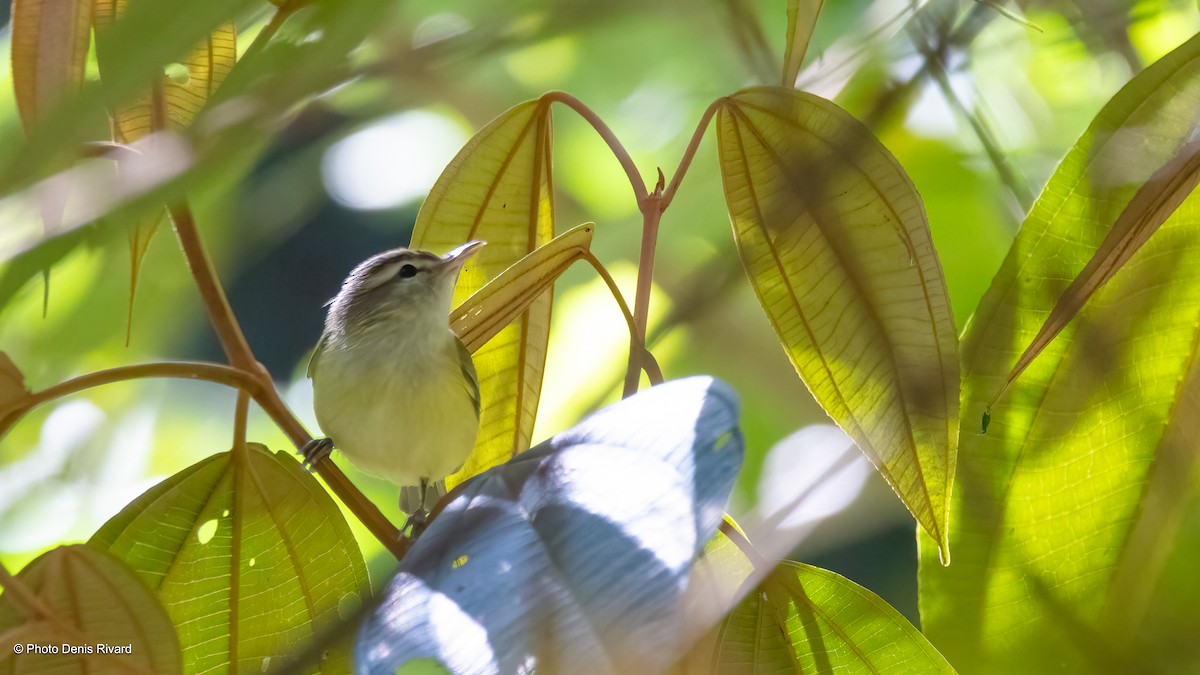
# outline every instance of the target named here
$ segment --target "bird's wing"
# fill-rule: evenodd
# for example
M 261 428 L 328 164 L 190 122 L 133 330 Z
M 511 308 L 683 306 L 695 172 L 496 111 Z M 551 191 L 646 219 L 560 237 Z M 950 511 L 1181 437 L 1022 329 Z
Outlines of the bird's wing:
M 471 355 L 463 343 L 456 336 L 455 341 L 457 348 L 459 361 L 464 378 L 463 378 L 468 394 L 471 398 L 478 418 L 480 414 L 481 403 L 478 377 L 473 362 Z
M 325 344 L 325 336 L 322 335 L 309 361 L 306 374 L 309 379 L 312 379 L 317 363 L 319 354 L 322 352 Z

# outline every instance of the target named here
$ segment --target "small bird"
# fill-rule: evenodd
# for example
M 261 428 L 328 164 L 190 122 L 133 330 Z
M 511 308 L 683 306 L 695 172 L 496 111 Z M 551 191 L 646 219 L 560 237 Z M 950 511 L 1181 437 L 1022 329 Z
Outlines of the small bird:
M 399 248 L 375 255 L 356 266 L 344 281 L 338 294 L 330 301 L 324 330 L 309 364 L 308 375 L 313 380 L 315 416 L 329 438 L 315 439 L 301 450 L 308 467 L 328 455 L 335 446 L 357 466 L 401 486 L 400 509 L 409 516 L 404 529 L 418 535 L 437 496 L 445 493 L 444 478 L 458 469 L 473 449 L 479 428 L 480 398 L 478 379 L 469 351 L 447 325 L 453 294 L 461 268 L 485 243 L 473 240 L 440 257 L 427 251 Z

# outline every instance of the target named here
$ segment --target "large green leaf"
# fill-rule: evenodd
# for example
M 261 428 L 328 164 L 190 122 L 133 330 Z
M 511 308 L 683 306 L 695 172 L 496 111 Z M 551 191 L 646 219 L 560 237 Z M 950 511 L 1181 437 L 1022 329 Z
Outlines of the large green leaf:
M 348 526 L 335 504 L 316 480 L 284 453 L 273 454 L 253 443 L 243 451 L 217 454 L 189 467 L 147 491 L 101 528 L 90 542 L 121 557 L 155 590 L 176 626 L 189 672 L 230 671 L 260 671 L 264 665 L 293 653 L 339 617 L 339 612 L 357 605 L 368 594 L 366 567 Z M 350 668 L 347 645 L 336 645 L 320 661 L 320 673 L 344 673 Z
M 163 607 L 136 574 L 115 557 L 84 545 L 54 548 L 25 567 L 15 580 L 22 588 L 6 588 L 0 599 L 0 672 L 5 675 L 121 673 L 167 675 L 182 672 L 179 644 L 175 631 Z M 57 650 L 53 653 L 41 653 L 27 648 L 31 644 Z M 67 653 L 66 646 L 79 648 L 77 653 Z
M 986 407 L 1058 301 L 1100 249 L 1141 187 L 1184 149 L 1200 130 L 1200 40 L 1197 36 L 1137 76 L 1108 103 L 1060 165 L 1028 217 L 965 335 L 963 416 L 964 434 L 953 508 L 951 538 L 956 563 L 945 570 L 935 564 L 932 543 L 921 536 L 920 606 L 926 632 L 957 666 L 968 671 L 1008 673 L 1033 665 L 1053 664 L 1064 671 L 1151 669 L 1165 651 L 1155 648 L 1190 630 L 1192 668 L 1200 660 L 1193 634 L 1200 612 L 1195 603 L 1165 630 L 1146 632 L 1140 628 L 1159 609 L 1152 600 L 1178 544 L 1180 525 L 1195 507 L 1200 409 L 1200 374 L 1196 357 L 1200 341 L 1200 269 L 1193 260 L 1200 247 L 1200 198 L 1193 194 L 1097 292 L 994 405 L 987 434 L 975 432 Z
M 943 560 L 949 562 L 945 533 L 958 438 L 959 380 L 956 331 L 942 273 L 919 196 L 900 165 L 867 128 L 828 100 L 786 88 L 753 88 L 726 99 L 718 115 L 719 152 L 725 191 L 739 253 L 753 286 L 791 360 L 819 403 L 868 455 L 922 526 L 943 544 Z
M 554 236 L 551 166 L 551 121 L 549 101 L 537 100 L 518 105 L 494 120 L 470 140 L 443 172 L 420 211 L 412 237 L 412 247 L 444 252 L 469 240 L 483 240 L 489 244 L 465 266 L 455 293 L 455 304 L 459 304 L 493 278 Z M 480 382 L 482 409 L 477 445 L 461 470 L 446 481 L 450 487 L 508 459 L 529 447 L 541 386 L 547 346 L 552 296 L 547 292 L 532 303 L 527 311 L 472 355 Z
M 715 658 L 713 671 L 728 674 L 748 673 L 756 675 L 820 672 L 919 673 L 954 673 L 942 655 L 896 610 L 870 591 L 830 571 L 785 560 L 725 618 Z

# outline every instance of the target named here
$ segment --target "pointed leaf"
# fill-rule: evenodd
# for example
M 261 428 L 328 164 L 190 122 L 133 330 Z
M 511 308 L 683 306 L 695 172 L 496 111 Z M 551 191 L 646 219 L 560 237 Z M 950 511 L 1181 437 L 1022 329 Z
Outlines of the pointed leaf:
M 958 439 L 959 382 L 956 332 L 942 273 L 919 196 L 902 168 L 867 128 L 828 100 L 786 88 L 753 88 L 728 98 L 718 114 L 718 142 L 724 187 L 738 249 L 753 286 L 794 366 L 825 411 L 853 438 L 889 482 L 924 529 L 945 545 L 947 514 Z
M 657 385 L 592 415 L 577 426 L 477 478 L 435 520 L 407 554 L 381 605 L 360 628 L 355 661 L 362 672 L 391 673 L 411 659 L 439 659 L 452 673 L 509 672 L 656 672 L 676 660 L 684 648 L 683 587 L 695 559 L 717 528 L 744 454 L 735 395 L 724 384 L 704 376 Z
M 451 313 L 450 327 L 472 353 L 477 350 L 515 319 L 548 290 L 562 273 L 589 251 L 595 225 L 589 223 L 572 229 L 527 255 L 476 291 Z
M 82 82 L 90 38 L 92 14 L 92 0 L 14 0 L 12 7 L 11 59 L 14 94 L 22 122 L 28 130 L 36 125 L 40 116 L 65 94 L 77 92 Z
M 727 674 L 749 673 L 756 675 L 820 672 L 919 673 L 951 673 L 955 672 L 938 651 L 896 610 L 870 591 L 832 572 L 790 561 L 785 561 L 725 618 L 712 672 Z
M 118 673 L 166 675 L 183 672 L 178 640 L 171 622 L 158 599 L 127 566 L 113 556 L 85 545 L 61 546 L 42 555 L 24 568 L 15 579 L 32 598 L 37 610 L 24 606 L 14 589 L 8 587 L 0 598 L 0 672 L 15 675 L 42 673 Z M 23 647 L 29 643 L 56 648 L 58 653 L 30 653 Z M 127 647 L 127 653 L 103 653 L 100 646 Z M 68 654 L 63 646 L 81 647 L 82 654 Z M 14 647 L 22 647 L 20 655 Z
M 1060 297 L 1037 334 L 1013 367 L 1000 391 L 991 402 L 997 399 L 1076 315 L 1092 295 L 1112 278 L 1192 192 L 1200 181 L 1200 140 L 1187 143 L 1143 184 L 1115 222 L 1091 259 Z
M 185 129 L 217 89 L 236 62 L 236 27 L 232 24 L 223 24 L 207 36 L 204 42 L 191 50 L 180 63 L 174 64 L 155 81 L 149 84 L 149 90 L 135 101 L 117 107 L 112 116 L 112 135 L 115 142 L 129 144 L 157 131 Z M 131 260 L 130 309 L 129 316 L 131 325 L 133 301 L 143 257 L 163 215 L 159 213 L 141 218 L 132 226 L 129 237 Z M 103 46 L 112 23 L 117 20 L 125 9 L 126 0 L 95 0 L 98 63 L 102 78 L 112 74 Z
M 537 100 L 518 105 L 494 120 L 469 141 L 441 175 L 419 213 L 410 245 L 441 253 L 472 239 L 487 241 L 488 245 L 465 266 L 454 296 L 457 305 L 530 252 L 550 241 L 554 234 L 551 168 L 551 119 L 548 101 Z M 460 471 L 446 479 L 449 487 L 508 459 L 529 447 L 541 387 L 548 337 L 552 295 L 546 292 L 533 301 L 526 313 L 503 329 L 473 355 L 480 382 L 482 404 L 480 429 L 476 447 Z
M 789 0 L 787 11 L 788 26 L 782 83 L 783 87 L 794 87 L 799 73 L 818 17 L 823 5 L 823 0 Z
M 1194 627 L 1200 623 L 1200 605 L 1178 601 L 1181 589 L 1194 585 L 1194 562 L 1183 527 L 1198 522 L 1196 438 L 1200 437 L 1200 269 L 1193 262 L 1200 245 L 1200 197 L 1193 193 L 1088 301 L 992 408 L 987 434 L 965 433 L 952 507 L 954 566 L 937 567 L 929 540 L 921 539 L 920 604 L 924 631 L 954 664 L 981 672 L 1012 673 L 1033 663 L 1053 665 L 1064 672 L 1179 671 L 1166 660 L 1181 655 L 1196 664 Z M 987 405 L 1070 284 L 1114 241 L 1114 229 L 1133 213 L 1156 214 L 1158 207 L 1141 208 L 1165 167 L 1183 156 L 1200 131 L 1200 37 L 1193 38 L 1131 80 L 1104 108 L 1062 162 L 1031 211 L 964 335 L 963 426 L 976 430 Z M 1164 577 L 1169 569 L 1190 569 L 1184 576 Z
M 292 458 L 251 443 L 243 454 L 223 453 L 209 457 L 151 488 L 102 527 L 90 542 L 124 559 L 157 594 L 176 626 L 186 663 L 192 671 L 226 670 L 259 672 L 265 663 L 290 655 L 339 617 L 339 611 L 359 602 L 368 595 L 366 570 L 359 549 L 341 513 L 321 485 Z M 320 673 L 341 673 L 350 669 L 347 648 L 335 645 L 320 662 Z

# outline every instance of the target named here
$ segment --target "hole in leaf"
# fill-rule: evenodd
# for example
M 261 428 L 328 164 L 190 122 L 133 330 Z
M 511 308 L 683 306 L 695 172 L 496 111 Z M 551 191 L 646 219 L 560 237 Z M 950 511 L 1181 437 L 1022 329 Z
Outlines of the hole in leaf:
M 729 443 L 732 440 L 733 436 L 732 430 L 727 430 L 715 440 L 714 447 L 715 451 L 722 451 Z
M 248 562 L 248 566 L 250 567 L 254 567 L 256 563 L 256 558 L 250 558 Z
M 187 66 L 181 63 L 171 63 L 164 66 L 164 74 L 168 80 L 177 85 L 182 86 L 186 86 L 189 82 L 190 78 L 190 74 Z
M 226 509 L 222 511 L 222 517 L 228 517 L 230 514 L 230 510 Z
M 451 564 L 453 570 L 461 567 L 467 563 L 469 559 L 468 555 L 462 555 L 453 560 Z
M 211 519 L 201 524 L 197 531 L 197 538 L 200 544 L 207 544 L 215 535 L 217 529 L 218 521 L 215 519 Z
M 260 668 L 260 672 L 267 672 L 269 668 L 271 657 L 267 656 L 262 659 L 262 662 Z

